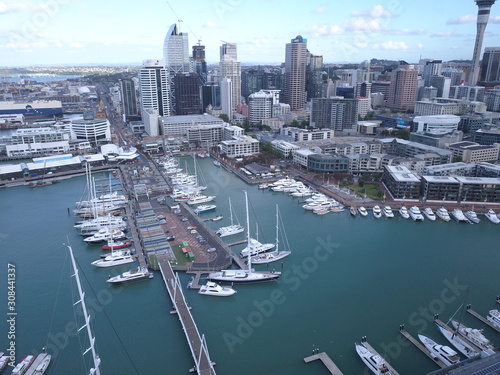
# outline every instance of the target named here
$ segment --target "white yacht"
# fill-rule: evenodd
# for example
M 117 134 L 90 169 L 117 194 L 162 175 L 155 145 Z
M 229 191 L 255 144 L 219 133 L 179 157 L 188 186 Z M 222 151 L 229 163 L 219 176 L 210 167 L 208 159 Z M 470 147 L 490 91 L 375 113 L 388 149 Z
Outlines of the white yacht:
M 355 343 L 356 351 L 363 361 L 368 368 L 376 375 L 394 375 L 393 371 L 390 371 L 384 359 L 380 356 L 374 353 L 367 349 L 364 345 Z
M 225 237 L 240 233 L 244 231 L 244 227 L 239 224 L 239 221 L 236 225 L 233 221 L 233 211 L 230 197 L 229 199 L 230 221 L 230 225 L 228 226 L 219 228 L 215 233 L 221 237 Z
M 391 207 L 389 206 L 385 206 L 383 210 L 383 215 L 384 213 L 385 217 L 390 218 L 394 217 L 394 214 Z
M 417 206 L 412 206 L 409 211 L 409 214 L 411 218 L 415 221 L 422 221 L 424 220 L 424 216 L 422 214 L 420 210 Z
M 99 216 L 93 219 L 85 220 L 77 222 L 74 226 L 75 228 L 84 229 L 82 228 L 89 229 L 95 229 L 97 230 L 104 226 L 115 226 L 117 227 L 126 225 L 126 223 L 121 216 L 104 215 L 106 216 Z
M 198 205 L 194 210 L 195 213 L 198 214 L 216 209 L 216 205 Z
M 236 292 L 233 288 L 229 287 L 223 287 L 220 285 L 216 283 L 211 281 L 207 281 L 206 285 L 202 285 L 198 292 L 199 294 L 206 295 L 224 297 L 230 296 L 236 293 Z
M 436 210 L 436 215 L 442 220 L 447 222 L 450 221 L 451 218 L 447 209 L 443 207 L 440 208 Z
M 402 206 L 399 210 L 400 215 L 405 219 L 408 219 L 410 216 L 406 207 L 404 206 Z
M 149 279 L 153 278 L 153 274 L 148 271 L 147 267 L 137 267 L 137 269 L 132 269 L 114 277 L 111 277 L 106 281 L 113 284 L 128 283 L 143 280 Z
M 450 366 L 460 361 L 458 354 L 452 349 L 448 346 L 440 345 L 438 344 L 430 338 L 426 336 L 419 334 L 418 336 L 420 340 L 435 359 L 438 359 L 446 365 L 446 366 Z
M 480 354 L 468 343 L 457 334 L 456 333 L 437 325 L 438 330 L 439 330 L 450 343 L 464 355 L 468 358 L 472 358 Z
M 207 203 L 215 199 L 215 196 L 207 196 L 203 194 L 199 193 L 198 193 L 188 199 L 187 204 L 192 205 Z
M 265 252 L 272 249 L 275 245 L 271 243 L 260 243 L 257 239 L 251 238 L 249 238 L 247 247 L 244 248 L 240 253 L 240 257 L 245 258 L 249 256 L 252 257 Z
M 489 322 L 490 322 L 496 327 L 500 329 L 500 311 L 497 309 L 492 309 L 494 310 L 490 310 L 486 318 Z
M 427 219 L 431 221 L 435 221 L 436 220 L 436 216 L 434 212 L 431 207 L 426 207 L 423 211 L 423 213 Z
M 350 209 L 349 210 L 352 216 L 356 216 L 358 212 L 355 206 L 350 206 Z
M 106 227 L 101 229 L 92 236 L 84 238 L 83 240 L 88 243 L 93 244 L 101 243 L 110 240 L 120 240 L 126 238 L 125 234 L 121 230 L 114 228 L 110 228 Z
M 36 359 L 32 366 L 26 374 L 30 373 L 33 375 L 43 375 L 47 369 L 51 361 L 51 355 L 49 354 L 44 353 L 40 353 Z
M 97 260 L 90 263 L 95 266 L 100 268 L 116 266 L 135 262 L 135 258 L 131 255 L 129 251 L 124 252 L 119 250 L 118 251 L 106 256 L 102 259 Z
M 499 224 L 500 222 L 500 220 L 495 212 L 491 209 L 485 214 L 485 215 L 488 220 L 494 224 Z
M 365 217 L 369 214 L 368 213 L 365 207 L 361 206 L 358 209 L 358 213 L 359 211 L 360 215 Z
M 458 222 L 463 222 L 468 223 L 469 221 L 465 216 L 463 213 L 463 211 L 459 209 L 453 209 L 451 212 L 451 216 Z
M 485 337 L 482 330 L 470 328 L 457 321 L 453 320 L 451 322 L 455 330 L 463 337 L 477 347 L 483 350 L 487 353 L 494 354 L 494 347 L 492 343 Z
M 263 272 L 261 271 L 257 272 L 252 269 L 251 261 L 252 245 L 253 244 L 250 237 L 250 226 L 249 219 L 248 200 L 246 190 L 245 194 L 247 229 L 247 234 L 248 244 L 247 249 L 250 248 L 250 250 L 247 250 L 248 254 L 248 264 L 247 269 L 237 270 L 223 270 L 209 274 L 208 279 L 223 282 L 248 283 L 265 282 L 275 280 L 281 276 L 281 272 L 274 271 L 268 272 Z
M 476 224 L 480 222 L 480 220 L 476 213 L 472 210 L 469 210 L 464 213 L 464 214 L 467 219 L 469 219 L 469 221 Z
M 16 365 L 12 371 L 11 375 L 20 375 L 24 374 L 29 367 L 30 367 L 33 362 L 35 358 L 33 355 L 28 355 L 24 357 L 22 361 L 21 361 Z
M 378 205 L 377 205 L 373 207 L 373 213 L 374 217 L 378 219 L 379 218 L 382 216 L 382 211 Z

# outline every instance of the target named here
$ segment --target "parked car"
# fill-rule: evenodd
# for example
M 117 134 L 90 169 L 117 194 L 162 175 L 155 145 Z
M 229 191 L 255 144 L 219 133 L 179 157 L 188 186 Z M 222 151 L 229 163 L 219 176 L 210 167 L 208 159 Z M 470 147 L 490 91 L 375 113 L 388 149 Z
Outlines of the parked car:
M 167 241 L 171 241 L 175 240 L 175 236 L 169 236 L 165 239 L 167 239 Z
M 210 252 L 215 252 L 216 250 L 216 248 L 212 247 L 210 248 L 209 248 L 205 251 Z
M 184 222 L 185 222 L 189 220 L 188 218 L 184 217 L 180 220 Z

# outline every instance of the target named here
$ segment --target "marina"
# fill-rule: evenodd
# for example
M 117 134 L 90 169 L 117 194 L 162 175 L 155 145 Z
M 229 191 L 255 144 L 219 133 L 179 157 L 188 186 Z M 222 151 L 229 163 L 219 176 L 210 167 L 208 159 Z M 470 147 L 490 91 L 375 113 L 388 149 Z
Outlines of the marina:
M 435 363 L 441 368 L 443 368 L 447 367 L 440 359 L 431 354 L 429 350 L 419 341 L 417 340 L 409 333 L 404 329 L 404 325 L 401 325 L 399 331 L 405 338 L 413 344 L 427 356 Z
M 478 319 L 483 323 L 485 324 L 497 332 L 499 332 L 500 334 L 500 327 L 498 327 L 493 324 L 481 315 L 479 314 L 475 311 L 471 309 L 471 305 L 470 304 L 466 306 L 466 311 L 473 316 Z
M 294 367 L 286 367 L 274 373 L 295 374 L 312 373 L 316 367 L 312 364 L 297 365 L 296 360 L 308 352 L 312 342 L 336 354 L 334 361 L 344 373 L 362 373 L 364 366 L 351 345 L 362 331 L 376 337 L 377 344 L 393 340 L 391 325 L 412 315 L 420 305 L 433 301 L 432 291 L 446 286 L 443 281 L 480 285 L 485 294 L 496 295 L 494 288 L 481 283 L 480 279 L 497 280 L 495 270 L 480 260 L 489 242 L 496 236 L 498 228 L 484 220 L 474 227 L 426 221 L 417 226 L 397 215 L 392 220 L 352 217 L 347 212 L 322 216 L 311 215 L 295 203 L 299 198 L 249 187 L 221 168 L 216 168 L 208 159 L 199 161 L 208 177 L 208 189 L 210 196 L 224 190 L 232 197 L 236 212 L 244 212 L 241 200 L 243 188 L 248 190 L 253 212 L 272 212 L 276 203 L 287 220 L 288 235 L 293 234 L 294 253 L 284 260 L 283 275 L 279 282 L 238 288 L 238 295 L 228 299 L 204 297 L 185 289 L 191 275 L 179 274 L 179 286 L 199 328 L 200 339 L 193 348 L 199 348 L 204 335 L 218 373 L 231 373 L 236 368 L 243 369 L 252 361 L 244 353 L 249 352 L 262 358 L 258 366 L 263 372 L 280 364 L 295 363 Z M 124 329 L 132 335 L 140 333 L 129 324 L 131 316 L 141 317 L 141 306 L 149 306 L 149 315 L 154 317 L 155 324 L 151 329 L 165 331 L 167 325 L 172 344 L 152 339 L 156 348 L 134 348 L 131 358 L 135 366 L 148 368 L 147 357 L 152 353 L 162 357 L 162 367 L 169 368 L 168 361 L 177 361 L 176 370 L 172 369 L 168 373 L 180 374 L 193 367 L 194 357 L 177 316 L 173 323 L 168 312 L 171 308 L 163 277 L 155 277 L 149 281 L 127 285 L 103 307 L 114 316 L 113 324 L 119 332 Z M 156 205 L 156 196 L 149 197 L 145 194 L 137 203 L 130 202 L 127 209 L 136 220 L 130 220 L 128 236 L 135 241 L 134 249 L 161 249 L 156 244 L 167 243 L 166 236 L 174 234 L 176 238 L 171 244 L 186 241 L 199 247 L 195 263 L 197 267 L 212 268 L 214 258 L 219 252 L 224 260 L 229 253 L 220 252 L 221 239 L 205 235 L 228 223 L 229 217 L 217 222 L 203 221 L 204 215 L 197 219 L 192 209 L 180 203 L 181 217 L 175 216 L 166 205 Z M 33 194 L 30 209 L 35 211 L 57 197 L 59 203 L 51 203 L 52 208 L 63 213 L 55 219 L 59 228 L 67 228 L 77 256 L 96 291 L 106 291 L 108 272 L 91 268 L 90 262 L 102 253 L 101 245 L 84 245 L 73 227 L 74 221 L 65 210 L 79 198 L 75 192 L 81 190 L 82 178 L 78 177 L 55 185 L 27 191 Z M 452 270 L 429 272 L 429 280 L 415 279 L 405 271 L 392 267 L 404 258 L 408 250 L 392 249 L 391 242 L 398 240 L 417 244 L 423 232 L 431 245 L 445 234 L 455 246 L 453 254 L 468 260 L 467 265 L 458 262 Z M 395 289 L 390 281 L 372 274 L 372 264 L 377 264 L 377 275 L 383 270 L 390 270 L 392 276 L 404 281 L 396 290 L 415 289 L 411 284 L 419 285 L 414 301 L 405 306 L 396 306 L 386 301 L 382 319 L 376 298 L 364 293 L 363 281 L 369 279 L 376 296 Z M 264 329 L 254 326 L 251 337 L 240 342 L 237 329 L 255 309 L 254 300 L 263 303 L 279 291 L 287 299 L 281 304 L 275 304 L 272 315 L 265 319 Z M 271 336 L 280 337 L 280 318 L 295 326 L 301 325 L 298 319 L 304 316 L 314 316 L 314 320 L 289 333 L 293 341 L 289 351 L 278 351 L 272 356 L 264 355 L 272 346 L 256 347 L 254 343 Z M 402 354 L 393 360 L 402 373 L 415 374 L 433 370 L 435 364 L 422 362 L 411 350 L 404 348 Z M 135 373 L 123 349 L 111 335 L 105 338 L 106 346 L 115 343 L 113 352 L 101 346 L 100 355 L 115 363 L 119 360 L 124 363 L 121 374 Z M 417 248 L 422 260 L 415 265 L 423 266 L 425 260 L 441 261 L 452 253 L 430 246 Z M 259 216 L 259 238 L 275 238 L 275 217 L 273 213 Z M 34 256 L 43 267 L 50 269 L 44 259 L 57 263 L 54 252 L 58 244 L 44 244 L 44 236 L 36 248 L 44 248 L 44 257 Z M 361 318 L 357 311 L 361 305 L 369 306 L 378 317 L 377 327 L 363 322 L 357 327 Z M 329 324 L 334 303 L 350 311 L 352 315 Z M 320 281 L 342 286 L 331 295 L 335 302 L 324 299 Z M 216 246 L 192 243 L 197 235 L 191 235 L 188 226 L 193 226 Z M 328 243 L 338 244 L 327 259 L 313 258 L 317 247 L 327 255 Z M 243 233 L 226 242 L 243 242 L 233 245 L 235 255 L 245 246 Z M 29 209 L 21 202 L 14 206 L 4 203 L 7 212 Z M 228 212 L 227 200 L 216 197 L 217 210 Z M 460 280 L 465 271 L 482 275 L 479 280 Z M 61 357 L 51 365 L 57 373 L 67 360 Z M 227 312 L 228 318 L 223 328 L 218 322 L 221 309 Z M 33 230 L 35 236 L 40 231 L 56 234 L 55 229 L 42 226 Z M 330 344 L 331 338 L 340 335 L 347 338 L 345 343 Z M 154 267 L 148 250 L 139 260 Z M 365 242 L 355 233 L 361 233 L 372 241 L 370 247 L 365 249 Z M 377 235 L 384 228 L 391 231 L 391 238 L 383 238 Z M 17 190 L 7 189 L 0 198 L 16 195 Z M 476 300 L 482 311 L 490 309 L 484 300 Z M 158 227 L 166 238 L 156 243 Z M 1 240 L 8 246 L 14 238 L 8 235 Z M 210 247 L 217 247 L 216 253 L 201 253 Z M 129 311 L 126 317 L 121 318 L 119 311 L 125 308 Z M 159 224 L 158 215 L 165 215 L 166 224 Z M 457 308 L 455 303 L 445 307 L 450 313 Z M 31 249 L 29 239 L 24 239 L 24 249 Z M 199 284 L 205 284 L 205 274 L 201 271 Z M 174 269 L 187 270 L 186 266 L 172 264 Z M 300 277 L 293 269 L 305 266 Z M 97 315 L 97 321 L 105 325 L 102 313 Z M 468 248 L 476 248 L 473 262 Z M 141 321 L 141 330 L 149 326 L 149 322 Z M 128 191 L 134 195 L 133 185 L 126 184 Z M 29 225 L 34 218 L 27 217 L 23 225 Z M 125 264 L 116 273 L 131 269 Z M 398 238 L 397 231 L 404 231 L 405 237 Z M 123 173 L 126 179 L 129 173 L 126 165 Z M 10 228 L 5 219 L 2 228 Z M 227 337 L 234 337 L 237 341 L 227 341 Z M 157 309 L 151 301 L 160 302 Z M 124 345 L 131 346 L 132 337 Z M 212 165 L 215 171 L 207 167 L 207 163 Z M 242 374 L 252 374 L 241 369 Z M 394 306 L 388 313 L 387 306 Z M 310 265 L 316 265 L 313 272 Z

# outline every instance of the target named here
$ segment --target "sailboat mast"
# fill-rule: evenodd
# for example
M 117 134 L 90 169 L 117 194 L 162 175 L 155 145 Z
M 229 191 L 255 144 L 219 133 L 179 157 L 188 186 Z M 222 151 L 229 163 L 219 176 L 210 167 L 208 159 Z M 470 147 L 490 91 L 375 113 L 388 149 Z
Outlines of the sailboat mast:
M 275 250 L 278 255 L 279 249 L 279 219 L 278 210 L 278 206 L 276 203 L 276 246 L 276 250 Z
M 90 368 L 90 375 L 100 375 L 99 364 L 100 366 L 100 359 L 95 351 L 95 347 L 94 345 L 95 339 L 92 335 L 90 324 L 90 316 L 87 311 L 85 302 L 84 293 L 80 281 L 79 274 L 71 246 L 67 245 L 69 250 L 73 268 L 78 290 L 80 300 L 76 303 L 81 303 L 82 308 L 85 320 L 85 325 L 81 327 L 78 331 L 86 327 L 86 328 L 90 343 L 90 348 L 83 353 L 86 354 L 91 349 L 94 364 L 94 368 Z
M 232 210 L 231 199 L 229 196 L 229 200 L 230 216 L 230 221 L 232 227 L 233 225 L 233 219 Z
M 248 200 L 247 193 L 245 190 L 245 197 L 246 211 L 247 231 L 247 240 L 248 256 L 247 254 L 248 260 L 248 272 L 251 272 L 251 248 L 250 229 L 249 217 Z

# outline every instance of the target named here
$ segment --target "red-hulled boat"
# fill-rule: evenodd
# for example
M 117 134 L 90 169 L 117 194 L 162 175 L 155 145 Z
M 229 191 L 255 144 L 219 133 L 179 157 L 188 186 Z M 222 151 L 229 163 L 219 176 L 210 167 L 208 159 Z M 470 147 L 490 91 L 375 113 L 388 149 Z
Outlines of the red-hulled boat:
M 105 250 L 111 250 L 124 248 L 128 247 L 132 245 L 132 242 L 130 241 L 115 241 L 109 240 L 111 241 L 108 241 L 107 245 L 102 246 L 102 249 Z

